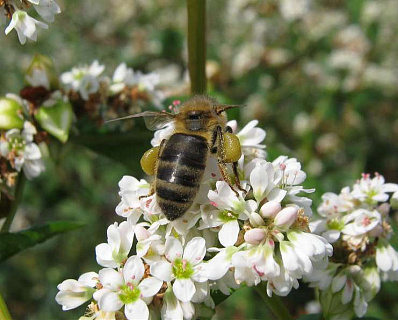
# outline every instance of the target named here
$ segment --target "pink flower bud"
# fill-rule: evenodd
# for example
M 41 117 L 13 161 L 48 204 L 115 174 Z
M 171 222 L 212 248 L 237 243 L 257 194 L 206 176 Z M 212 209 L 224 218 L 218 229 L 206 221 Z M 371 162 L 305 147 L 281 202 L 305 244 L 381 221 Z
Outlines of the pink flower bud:
M 151 236 L 151 233 L 146 229 L 142 226 L 141 225 L 137 225 L 135 228 L 135 234 L 138 241 L 140 241 L 145 240 Z
M 281 209 L 281 205 L 279 202 L 275 201 L 270 201 L 266 203 L 261 207 L 260 212 L 261 216 L 265 218 L 274 218 Z
M 245 233 L 244 238 L 246 242 L 253 245 L 257 245 L 261 243 L 264 239 L 266 235 L 265 231 L 263 229 L 257 228 L 255 228 L 250 230 Z
M 293 224 L 296 219 L 298 211 L 298 207 L 294 206 L 290 206 L 281 210 L 276 216 L 274 220 L 274 224 L 279 227 L 282 228 L 288 228 Z

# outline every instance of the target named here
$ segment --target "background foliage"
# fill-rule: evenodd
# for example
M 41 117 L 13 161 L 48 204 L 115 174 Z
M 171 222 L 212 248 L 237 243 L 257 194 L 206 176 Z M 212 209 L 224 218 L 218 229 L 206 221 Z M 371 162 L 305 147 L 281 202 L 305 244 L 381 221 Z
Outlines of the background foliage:
M 208 2 L 208 72 L 210 93 L 223 102 L 247 105 L 239 114 L 231 114 L 230 118 L 239 118 L 241 125 L 254 118 L 258 118 L 267 132 L 266 144 L 270 160 L 280 153 L 298 157 L 309 176 L 306 187 L 314 187 L 318 190 L 312 197 L 316 206 L 325 191 L 338 192 L 343 186 L 352 184 L 363 172 L 381 172 L 389 182 L 398 182 L 398 111 L 396 107 L 398 92 L 398 3 L 393 0 L 367 1 L 299 1 L 295 10 L 288 6 L 290 1 L 218 0 Z M 27 185 L 22 203 L 12 230 L 22 229 L 34 223 L 59 220 L 73 220 L 86 223 L 85 228 L 58 237 L 15 256 L 0 266 L 0 288 L 14 319 L 73 319 L 84 313 L 84 307 L 64 314 L 55 302 L 56 285 L 66 278 L 76 278 L 86 270 L 95 270 L 95 246 L 104 240 L 106 228 L 115 218 L 114 209 L 119 201 L 117 183 L 123 175 L 143 176 L 136 159 L 149 145 L 150 135 L 141 125 L 126 133 L 124 145 L 102 140 L 93 147 L 88 139 L 84 145 L 75 140 L 63 147 L 55 142 L 49 147 L 53 159 L 47 161 L 45 173 Z M 15 33 L 2 38 L 0 68 L 4 72 L 0 78 L 1 94 L 18 91 L 23 85 L 23 73 L 35 53 L 50 55 L 61 73 L 80 63 L 88 64 L 97 59 L 107 66 L 108 75 L 122 61 L 135 69 L 158 72 L 165 91 L 168 95 L 182 97 L 188 94 L 186 75 L 186 1 L 156 0 L 89 0 L 59 1 L 63 11 L 47 31 L 42 31 L 37 42 L 20 46 Z M 219 307 L 216 319 L 235 319 L 268 318 L 266 307 L 258 303 L 255 291 L 243 288 Z M 367 314 L 383 318 L 397 318 L 397 292 L 387 283 L 371 306 Z M 313 299 L 311 291 L 300 286 L 300 291 L 291 292 L 286 302 L 295 315 L 303 313 L 306 304 Z M 130 153 L 132 162 L 117 163 L 116 158 Z M 91 149 L 113 156 L 104 157 Z

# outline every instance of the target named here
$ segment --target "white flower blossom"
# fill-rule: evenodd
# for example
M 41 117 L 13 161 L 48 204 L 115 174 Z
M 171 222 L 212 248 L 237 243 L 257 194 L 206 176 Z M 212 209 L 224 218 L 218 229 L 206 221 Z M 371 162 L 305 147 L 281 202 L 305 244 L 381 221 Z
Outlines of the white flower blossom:
M 25 121 L 23 130 L 16 129 L 12 129 L 6 132 L 4 140 L 0 140 L 0 155 L 8 159 L 17 172 L 23 170 L 27 178 L 30 179 L 37 177 L 45 169 L 40 149 L 33 141 L 33 137 L 37 132 L 35 127 L 29 122 Z
M 74 67 L 71 71 L 61 74 L 60 79 L 63 84 L 67 90 L 72 90 L 79 93 L 84 100 L 89 100 L 89 95 L 95 93 L 99 90 L 101 78 L 100 77 L 105 68 L 105 66 L 99 64 L 99 63 L 96 59 L 90 66 Z
M 31 17 L 24 11 L 20 10 L 17 10 L 13 13 L 11 22 L 5 30 L 6 35 L 14 29 L 17 31 L 18 37 L 21 44 L 25 44 L 27 39 L 35 41 L 37 40 L 37 28 L 39 27 L 44 29 L 48 29 L 48 25 L 37 20 Z
M 62 305 L 62 308 L 64 311 L 76 308 L 84 303 L 89 300 L 90 300 L 95 290 L 93 289 L 96 285 L 98 281 L 98 274 L 94 272 L 89 272 L 81 275 L 78 280 L 70 279 L 65 280 L 56 287 L 60 290 L 57 294 L 55 298 L 58 304 Z
M 178 300 L 182 302 L 188 302 L 193 298 L 197 290 L 197 283 L 199 283 L 207 281 L 205 267 L 202 261 L 206 252 L 205 242 L 203 238 L 196 237 L 187 243 L 184 250 L 179 241 L 173 237 L 169 237 L 166 239 L 165 252 L 166 261 L 155 262 L 151 267 L 151 273 L 160 280 L 170 282 L 174 280 L 173 287 L 173 291 Z
M 116 222 L 108 227 L 107 233 L 108 243 L 102 243 L 98 245 L 95 250 L 98 264 L 104 267 L 116 268 L 117 267 L 126 260 L 131 248 L 134 236 L 134 232 L 130 225 L 126 220 L 119 225 Z
M 151 301 L 153 296 L 159 291 L 163 282 L 154 277 L 148 277 L 143 279 L 145 271 L 144 265 L 141 259 L 137 256 L 133 256 L 128 259 L 121 272 L 108 268 L 100 270 L 99 275 L 99 280 L 103 287 L 94 293 L 94 299 L 98 301 L 100 309 L 107 312 L 117 311 L 125 305 L 124 313 L 128 320 L 139 319 L 149 319 L 149 310 L 147 306 Z

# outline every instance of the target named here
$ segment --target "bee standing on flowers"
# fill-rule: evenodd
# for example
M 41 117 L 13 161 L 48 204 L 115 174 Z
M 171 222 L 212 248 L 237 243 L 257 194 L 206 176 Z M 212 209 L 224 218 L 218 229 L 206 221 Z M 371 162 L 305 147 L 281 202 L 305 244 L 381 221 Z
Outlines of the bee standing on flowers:
M 237 168 L 237 162 L 241 155 L 241 148 L 239 140 L 226 125 L 227 120 L 224 111 L 238 106 L 218 104 L 214 99 L 201 95 L 193 97 L 181 105 L 180 112 L 176 114 L 172 114 L 164 112 L 152 112 L 148 111 L 125 117 L 120 119 L 143 117 L 148 129 L 155 130 L 163 128 L 170 123 L 174 123 L 174 131 L 168 140 L 164 139 L 159 146 L 153 147 L 144 154 L 141 160 L 141 165 L 145 173 L 149 175 L 155 175 L 152 191 L 148 196 L 156 192 L 156 199 L 161 210 L 170 221 L 181 217 L 191 207 L 198 192 L 209 154 L 216 155 L 220 171 L 223 178 L 237 195 L 239 194 L 233 186 L 228 172 L 227 163 L 232 164 L 235 183 L 237 188 L 245 192 L 240 185 Z

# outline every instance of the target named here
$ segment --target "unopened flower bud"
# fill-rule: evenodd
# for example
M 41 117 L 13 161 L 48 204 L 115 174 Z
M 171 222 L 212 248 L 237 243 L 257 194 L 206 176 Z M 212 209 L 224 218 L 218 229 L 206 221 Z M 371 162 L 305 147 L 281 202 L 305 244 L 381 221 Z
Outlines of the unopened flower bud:
M 135 228 L 135 234 L 138 241 L 142 241 L 145 240 L 151 236 L 151 233 L 146 229 L 142 226 L 141 225 L 137 225 Z
M 251 224 L 251 225 L 255 227 L 264 225 L 265 223 L 261 216 L 257 213 L 256 212 L 252 212 L 250 215 L 249 220 Z
M 34 87 L 38 86 L 42 86 L 48 89 L 56 89 L 59 87 L 58 78 L 53 61 L 48 57 L 44 55 L 36 54 L 33 58 L 29 66 L 26 71 L 25 76 L 25 82 L 29 85 Z
M 281 228 L 288 228 L 293 224 L 296 219 L 298 211 L 298 207 L 294 206 L 290 206 L 281 210 L 276 216 L 274 220 L 275 225 Z
M 263 229 L 257 228 L 255 228 L 250 230 L 245 233 L 244 238 L 246 242 L 253 245 L 257 245 L 261 243 L 264 239 L 266 235 L 265 231 Z
M 281 209 L 281 205 L 279 202 L 275 201 L 270 201 L 266 203 L 261 207 L 260 212 L 261 216 L 265 218 L 274 218 L 278 213 Z

